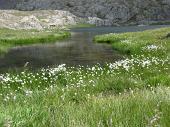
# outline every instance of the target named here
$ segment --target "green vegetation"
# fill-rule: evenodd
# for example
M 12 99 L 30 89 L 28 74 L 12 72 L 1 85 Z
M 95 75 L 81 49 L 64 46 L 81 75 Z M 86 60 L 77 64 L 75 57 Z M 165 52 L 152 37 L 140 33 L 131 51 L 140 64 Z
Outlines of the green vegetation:
M 55 41 L 63 39 L 70 36 L 70 33 L 68 32 L 56 30 L 45 30 L 41 31 L 35 30 L 18 30 L 4 29 L 0 29 L 0 53 L 7 51 L 9 48 L 15 46 L 19 45 L 23 45 L 39 43 L 55 42 Z
M 158 21 L 160 22 L 151 23 L 151 25 L 170 25 L 170 21 Z
M 94 41 L 100 43 L 108 43 L 112 45 L 114 49 L 115 49 L 123 53 L 134 55 L 149 55 L 161 57 L 162 56 L 166 56 L 169 50 L 170 50 L 169 39 L 170 38 L 166 38 L 170 30 L 170 28 L 165 28 L 163 29 L 149 30 L 142 32 L 136 32 L 134 33 L 132 32 L 120 34 L 114 34 L 100 35 L 95 37 Z
M 86 23 L 79 23 L 79 24 L 68 26 L 68 28 L 82 28 L 95 27 L 95 25 Z
M 170 79 L 169 72 L 170 38 L 166 37 L 170 28 L 166 28 L 162 29 L 152 30 L 142 32 L 102 35 L 95 38 L 96 42 L 106 42 L 112 44 L 114 48 L 123 53 L 128 53 L 129 57 L 114 63 L 109 63 L 104 66 L 97 65 L 92 67 L 81 67 L 77 68 L 60 65 L 56 68 L 42 69 L 37 72 L 31 72 L 27 70 L 17 73 L 8 73 L 0 75 L 0 126 L 33 127 L 61 127 L 65 126 L 72 127 L 123 127 L 156 127 L 154 126 L 168 127 L 170 122 Z

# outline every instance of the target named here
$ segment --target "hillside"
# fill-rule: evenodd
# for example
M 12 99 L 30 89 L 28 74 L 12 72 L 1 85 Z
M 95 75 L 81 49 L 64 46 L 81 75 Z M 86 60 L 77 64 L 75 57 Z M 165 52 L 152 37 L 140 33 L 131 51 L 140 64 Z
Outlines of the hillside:
M 0 3 L 0 8 L 3 9 L 7 9 L 30 10 L 45 9 L 64 10 L 69 11 L 75 15 L 79 17 L 83 17 L 88 18 L 89 23 L 93 24 L 104 25 L 126 24 L 132 24 L 136 23 L 141 24 L 146 24 L 150 21 L 156 21 L 169 20 L 170 18 L 170 0 L 61 0 L 29 0 L 1 0 Z

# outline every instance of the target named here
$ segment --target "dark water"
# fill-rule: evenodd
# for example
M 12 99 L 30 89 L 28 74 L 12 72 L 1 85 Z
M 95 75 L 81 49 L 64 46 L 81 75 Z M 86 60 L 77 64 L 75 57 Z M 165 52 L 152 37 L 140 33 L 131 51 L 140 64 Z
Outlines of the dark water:
M 9 69 L 12 68 L 12 69 L 21 68 L 25 65 L 26 62 L 29 62 L 28 67 L 35 69 L 38 68 L 51 66 L 55 66 L 61 64 L 65 64 L 68 66 L 88 65 L 92 65 L 98 63 L 102 64 L 106 62 L 113 62 L 117 60 L 122 58 L 123 56 L 116 51 L 113 50 L 110 45 L 104 44 L 97 44 L 92 41 L 94 36 L 99 34 L 110 33 L 117 33 L 137 31 L 142 31 L 147 29 L 151 29 L 163 27 L 167 27 L 165 26 L 130 26 L 126 27 L 106 27 L 86 28 L 71 29 L 72 35 L 72 37 L 66 40 L 59 42 L 47 44 L 41 44 L 26 46 L 20 46 L 13 48 L 6 54 L 0 57 L 0 71 L 4 71 Z

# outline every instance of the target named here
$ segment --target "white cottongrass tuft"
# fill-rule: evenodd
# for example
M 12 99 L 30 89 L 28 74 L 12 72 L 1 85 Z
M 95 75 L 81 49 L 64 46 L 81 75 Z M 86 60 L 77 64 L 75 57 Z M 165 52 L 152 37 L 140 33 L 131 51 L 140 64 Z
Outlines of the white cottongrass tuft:
M 144 50 L 151 51 L 156 51 L 160 49 L 162 49 L 162 47 L 161 46 L 153 45 L 148 45 L 142 48 L 143 51 L 146 51 Z

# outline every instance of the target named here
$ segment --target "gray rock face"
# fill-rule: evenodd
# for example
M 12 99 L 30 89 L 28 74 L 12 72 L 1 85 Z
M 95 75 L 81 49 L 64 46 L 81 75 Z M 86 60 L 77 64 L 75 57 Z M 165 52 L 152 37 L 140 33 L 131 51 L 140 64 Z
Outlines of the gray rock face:
M 170 20 L 170 0 L 8 0 L 8 1 L 12 1 L 11 3 L 6 0 L 1 0 L 0 7 L 1 8 L 9 8 L 23 10 L 49 9 L 60 10 L 70 11 L 70 12 L 79 17 L 87 18 L 87 22 L 94 24 L 92 23 L 94 23 L 98 25 L 109 25 L 131 23 L 138 23 L 145 24 L 149 21 Z

